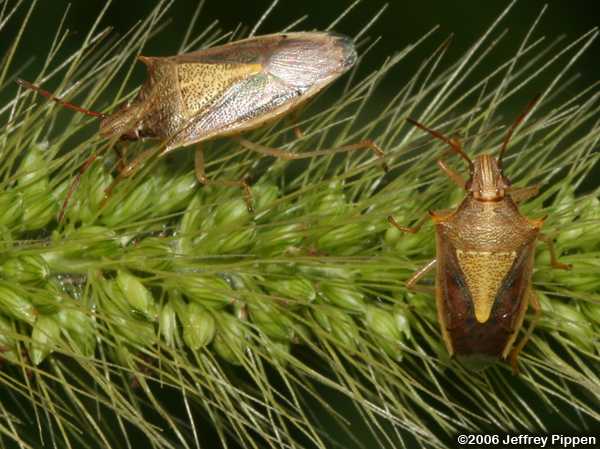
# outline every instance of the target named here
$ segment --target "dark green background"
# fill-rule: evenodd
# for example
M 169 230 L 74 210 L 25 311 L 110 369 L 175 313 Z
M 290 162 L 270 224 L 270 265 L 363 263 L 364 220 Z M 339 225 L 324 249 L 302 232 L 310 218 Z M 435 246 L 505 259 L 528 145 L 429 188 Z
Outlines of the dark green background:
M 381 41 L 362 65 L 365 71 L 380 64 L 386 56 L 402 49 L 436 25 L 440 25 L 438 32 L 425 46 L 403 62 L 392 74 L 379 92 L 393 94 L 395 88 L 409 78 L 423 58 L 451 32 L 455 35 L 446 61 L 452 61 L 462 54 L 487 28 L 509 2 L 493 0 L 391 0 L 386 11 L 369 33 L 370 37 L 381 36 Z M 551 39 L 563 33 L 571 40 L 597 25 L 600 17 L 600 2 L 588 0 L 560 0 L 545 2 L 540 0 L 520 0 L 499 28 L 509 27 L 510 33 L 488 61 L 491 65 L 504 60 L 513 54 L 536 16 L 546 2 L 550 5 L 535 35 Z M 28 31 L 24 36 L 14 68 L 32 56 L 36 58 L 21 76 L 28 78 L 34 77 L 42 64 L 52 36 L 68 3 L 68 0 L 41 0 L 34 11 Z M 298 28 L 305 30 L 326 28 L 351 2 L 346 0 L 281 0 L 261 29 L 259 34 L 276 32 L 305 14 L 309 16 Z M 241 23 L 251 28 L 270 4 L 272 0 L 207 0 L 195 31 L 200 32 L 216 18 L 223 29 L 229 31 Z M 145 54 L 168 55 L 176 52 L 192 14 L 198 4 L 198 0 L 176 0 L 168 15 L 171 21 L 163 32 L 148 45 Z M 101 24 L 114 27 L 114 33 L 122 34 L 149 12 L 157 2 L 153 0 L 115 0 L 110 6 Z M 73 1 L 66 25 L 72 31 L 67 47 L 73 50 L 79 46 L 89 28 L 106 2 L 101 0 Z M 339 32 L 354 36 L 386 2 L 382 0 L 364 0 L 335 29 Z M 596 42 L 578 62 L 574 71 L 581 72 L 581 79 L 571 88 L 572 92 L 598 79 L 596 67 L 600 46 Z M 17 29 L 18 20 L 13 21 L 1 34 L 0 46 L 6 47 Z M 539 86 L 531 86 L 531 92 L 543 90 L 548 78 L 536 79 Z M 137 77 L 144 77 L 141 68 Z M 22 17 L 27 8 L 21 8 Z

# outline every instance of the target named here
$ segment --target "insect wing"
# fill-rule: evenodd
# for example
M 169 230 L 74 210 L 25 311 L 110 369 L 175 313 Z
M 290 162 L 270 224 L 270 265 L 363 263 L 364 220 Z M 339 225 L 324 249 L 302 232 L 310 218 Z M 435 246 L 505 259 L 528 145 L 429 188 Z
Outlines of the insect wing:
M 188 99 L 189 119 L 169 141 L 167 150 L 219 136 L 237 133 L 255 128 L 288 112 L 310 98 L 350 68 L 357 61 L 353 44 L 348 38 L 328 33 L 291 33 L 283 35 L 274 35 L 248 39 L 223 46 L 170 58 L 180 67 L 199 64 L 204 67 L 213 65 L 214 79 L 227 79 L 227 88 L 221 90 L 223 83 L 212 82 L 207 78 L 204 83 L 204 88 L 218 93 L 218 97 L 197 107 L 189 103 L 200 96 L 201 92 L 197 92 L 195 97 L 182 91 L 183 100 Z M 205 93 L 202 98 L 211 96 Z M 181 85 L 189 86 L 189 82 Z
M 468 355 L 484 355 L 492 357 L 506 356 L 516 336 L 516 332 L 521 325 L 527 305 L 527 292 L 530 287 L 533 247 L 531 241 L 524 245 L 516 252 L 512 265 L 503 278 L 494 297 L 490 316 L 482 323 L 476 317 L 474 299 L 472 292 L 457 255 L 456 248 L 446 239 L 438 238 L 438 310 L 443 336 L 450 353 L 461 356 Z

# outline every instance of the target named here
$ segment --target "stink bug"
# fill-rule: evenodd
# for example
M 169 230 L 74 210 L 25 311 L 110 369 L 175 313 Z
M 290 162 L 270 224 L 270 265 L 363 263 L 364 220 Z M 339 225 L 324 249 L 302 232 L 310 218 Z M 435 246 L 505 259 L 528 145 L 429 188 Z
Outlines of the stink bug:
M 459 140 L 449 138 L 410 119 L 411 123 L 446 143 L 468 163 L 470 174 L 468 181 L 449 167 L 440 159 L 437 164 L 451 180 L 466 191 L 467 195 L 457 209 L 449 212 L 429 212 L 436 229 L 436 257 L 413 275 L 407 282 L 407 288 L 414 290 L 429 290 L 416 282 L 436 266 L 435 290 L 438 319 L 445 344 L 450 356 L 456 356 L 466 362 L 486 362 L 493 359 L 510 357 L 513 372 L 518 373 L 518 355 L 532 334 L 541 313 L 539 302 L 532 285 L 532 274 L 536 240 L 542 240 L 549 246 L 552 267 L 569 270 L 571 266 L 558 262 L 551 238 L 539 233 L 545 219 L 531 219 L 519 214 L 517 203 L 538 194 L 537 186 L 514 189 L 502 170 L 502 159 L 514 130 L 523 120 L 534 105 L 535 99 L 511 127 L 504 141 L 497 159 L 491 154 L 480 154 L 472 161 L 463 150 Z M 517 344 L 517 337 L 523 323 L 528 304 L 533 308 L 534 316 L 525 334 Z M 402 231 L 416 233 L 425 221 L 423 219 L 413 228 L 402 227 L 390 216 L 388 221 Z
M 197 144 L 195 168 L 198 180 L 203 184 L 213 182 L 244 187 L 250 208 L 250 190 L 245 181 L 211 181 L 206 177 L 201 143 L 215 138 L 238 135 L 280 118 L 296 109 L 350 69 L 356 62 L 357 56 L 352 40 L 344 36 L 328 32 L 295 32 L 249 38 L 219 46 L 170 57 L 138 57 L 148 68 L 148 77 L 135 98 L 110 115 L 87 110 L 61 100 L 49 92 L 23 80 L 18 81 L 20 85 L 32 89 L 70 109 L 101 118 L 100 135 L 121 140 L 158 139 L 164 142 L 159 154 L 164 155 L 182 146 Z M 371 149 L 382 158 L 383 152 L 375 143 L 369 140 L 333 149 L 296 153 L 262 146 L 240 138 L 241 146 L 259 153 L 286 159 L 297 159 L 360 149 Z M 129 164 L 123 164 L 119 177 L 130 176 L 141 162 L 156 152 L 155 148 L 144 152 Z M 79 174 L 67 195 L 61 215 L 78 180 Z M 83 171 L 96 156 L 92 156 L 82 167 Z

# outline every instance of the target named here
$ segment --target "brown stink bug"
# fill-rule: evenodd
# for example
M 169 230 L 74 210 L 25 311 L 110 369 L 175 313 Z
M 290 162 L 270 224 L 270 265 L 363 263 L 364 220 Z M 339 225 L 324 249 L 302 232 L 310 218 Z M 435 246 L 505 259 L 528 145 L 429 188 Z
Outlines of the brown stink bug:
M 164 155 L 180 147 L 197 144 L 195 168 L 198 180 L 203 184 L 214 182 L 243 187 L 250 208 L 250 190 L 245 181 L 210 181 L 205 173 L 202 143 L 215 138 L 238 135 L 280 118 L 296 109 L 350 69 L 358 58 L 351 38 L 328 32 L 295 32 L 254 37 L 219 46 L 170 57 L 138 57 L 148 68 L 148 77 L 135 98 L 110 115 L 86 110 L 58 98 L 49 92 L 22 80 L 17 81 L 23 86 L 34 90 L 68 108 L 101 118 L 100 135 L 121 140 L 160 139 L 163 143 L 159 155 Z M 369 140 L 333 149 L 294 153 L 264 146 L 239 138 L 240 145 L 259 153 L 286 159 L 297 159 L 357 149 L 371 149 L 380 157 L 384 154 L 375 143 Z M 124 164 L 118 179 L 130 175 L 141 162 L 156 152 L 155 148 L 144 152 L 129 164 Z M 78 175 L 68 193 L 61 215 L 78 180 Z M 96 156 L 92 156 L 82 167 L 83 171 Z
M 417 281 L 435 266 L 437 271 L 435 287 L 438 319 L 445 344 L 450 356 L 456 356 L 466 362 L 484 362 L 491 359 L 506 359 L 509 355 L 514 374 L 518 372 L 518 355 L 532 334 L 540 314 L 540 304 L 532 285 L 532 274 L 536 240 L 540 239 L 549 245 L 553 268 L 571 269 L 557 260 L 551 239 L 539 232 L 545 219 L 529 219 L 519 213 L 517 203 L 538 194 L 537 186 L 514 189 L 502 171 L 502 159 L 512 134 L 534 105 L 534 100 L 515 122 L 507 134 L 497 159 L 491 154 L 480 154 L 472 161 L 463 150 L 459 140 L 451 139 L 410 119 L 413 124 L 445 142 L 469 164 L 470 178 L 466 182 L 460 174 L 452 170 L 440 159 L 437 164 L 451 180 L 466 191 L 467 195 L 457 209 L 449 212 L 430 212 L 436 231 L 436 257 L 413 275 L 405 284 L 411 290 L 428 290 L 425 286 L 417 285 Z M 516 343 L 518 333 L 522 326 L 529 303 L 533 308 L 534 316 L 524 336 Z M 412 228 L 401 227 L 391 216 L 388 220 L 403 232 L 417 232 L 424 220 Z

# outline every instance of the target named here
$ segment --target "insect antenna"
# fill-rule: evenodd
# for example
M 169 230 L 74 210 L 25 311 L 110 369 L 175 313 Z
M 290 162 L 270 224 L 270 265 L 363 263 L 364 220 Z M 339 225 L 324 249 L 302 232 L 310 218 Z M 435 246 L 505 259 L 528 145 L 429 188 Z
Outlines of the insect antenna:
M 459 140 L 453 138 L 449 138 L 438 132 L 429 128 L 414 120 L 410 118 L 405 119 L 410 123 L 425 131 L 429 133 L 435 137 L 447 143 L 451 148 L 455 152 L 463 158 L 468 164 L 470 169 L 473 170 L 473 163 L 466 153 L 462 150 L 462 146 Z
M 522 122 L 532 109 L 539 100 L 542 94 L 537 94 L 528 104 L 525 109 L 517 118 L 509 130 L 506 136 L 501 149 L 499 153 L 498 160 L 498 165 L 501 166 L 503 157 L 506 151 L 509 142 L 514 132 L 518 125 Z
M 97 112 L 86 109 L 63 100 L 57 97 L 52 93 L 37 86 L 27 81 L 21 79 L 17 79 L 16 82 L 21 86 L 28 89 L 35 91 L 45 97 L 49 99 L 58 103 L 64 107 L 84 114 L 90 116 L 102 118 L 106 118 L 107 114 Z

